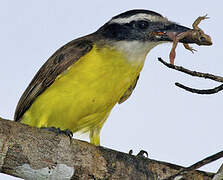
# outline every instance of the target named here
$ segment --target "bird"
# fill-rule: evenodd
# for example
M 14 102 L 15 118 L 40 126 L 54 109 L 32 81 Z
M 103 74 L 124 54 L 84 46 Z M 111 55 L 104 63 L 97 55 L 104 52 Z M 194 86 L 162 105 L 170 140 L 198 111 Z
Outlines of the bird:
M 64 131 L 68 130 L 72 133 L 80 132 L 89 134 L 90 143 L 99 146 L 100 144 L 100 132 L 113 107 L 117 104 L 121 104 L 129 98 L 135 88 L 145 61 L 147 55 L 151 49 L 160 44 L 173 41 L 167 34 L 177 35 L 190 29 L 189 28 L 168 20 L 167 18 L 156 12 L 144 9 L 134 9 L 122 13 L 113 17 L 96 31 L 90 34 L 76 39 L 69 42 L 57 50 L 42 66 L 36 74 L 20 98 L 15 111 L 14 120 L 21 123 L 40 128 L 52 128 Z M 186 37 L 180 40 L 181 43 L 193 43 Z

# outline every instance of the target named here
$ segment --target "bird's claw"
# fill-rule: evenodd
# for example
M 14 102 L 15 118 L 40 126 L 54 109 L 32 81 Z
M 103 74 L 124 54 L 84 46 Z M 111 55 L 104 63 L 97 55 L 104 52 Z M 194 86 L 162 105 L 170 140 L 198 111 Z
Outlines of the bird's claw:
M 131 148 L 128 153 L 130 155 L 134 154 L 133 153 L 133 150 Z
M 147 151 L 143 150 L 139 150 L 141 151 L 135 156 L 138 157 L 147 157 L 148 159 L 148 155 Z M 129 155 L 133 155 L 133 151 L 131 148 L 128 153 Z
M 135 156 L 140 157 L 147 157 L 148 159 L 148 152 L 144 150 L 142 150 Z
M 50 127 L 41 127 L 41 129 L 43 129 L 53 132 L 57 134 L 63 134 L 69 137 L 70 139 L 71 140 L 73 136 L 73 135 L 72 131 L 68 129 L 62 130 L 60 128 Z
M 70 138 L 71 141 L 73 137 L 73 134 L 71 130 L 67 129 L 65 130 L 61 130 L 61 133 L 64 134 Z

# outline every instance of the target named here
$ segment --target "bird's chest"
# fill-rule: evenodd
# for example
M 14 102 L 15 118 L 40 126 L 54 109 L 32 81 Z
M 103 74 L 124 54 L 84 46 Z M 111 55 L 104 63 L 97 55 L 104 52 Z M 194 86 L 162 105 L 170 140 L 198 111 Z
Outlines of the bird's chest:
M 86 102 L 91 103 L 97 102 L 98 104 L 107 105 L 116 103 L 129 87 L 135 80 L 140 72 L 142 68 L 144 60 L 137 64 L 133 64 L 128 61 L 123 55 L 114 51 L 105 50 L 98 52 L 93 49 L 90 53 L 83 57 L 68 70 L 60 77 L 56 80 L 55 85 L 57 84 L 58 88 L 54 88 L 62 92 L 66 92 L 70 97 L 75 99 L 79 98 Z
M 135 80 L 142 69 L 143 63 L 141 63 L 134 65 L 130 63 L 121 55 L 115 52 L 108 51 L 98 52 L 93 49 L 91 52 L 81 58 L 73 65 L 63 73 L 57 77 L 53 84 L 46 89 L 35 101 L 25 116 L 23 123 L 32 124 L 39 127 L 54 125 L 49 123 L 48 119 L 58 120 L 55 122 L 61 122 L 60 119 L 72 119 L 71 124 L 84 117 L 90 117 L 94 119 L 104 119 L 100 117 L 110 112 L 112 108 L 120 99 L 126 91 Z M 30 117 L 40 117 L 42 121 L 35 121 Z

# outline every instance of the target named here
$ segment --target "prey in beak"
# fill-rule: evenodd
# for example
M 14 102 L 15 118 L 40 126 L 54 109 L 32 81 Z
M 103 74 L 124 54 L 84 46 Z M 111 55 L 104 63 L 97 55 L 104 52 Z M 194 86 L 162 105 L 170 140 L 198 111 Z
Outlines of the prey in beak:
M 204 33 L 204 31 L 200 28 L 198 27 L 199 23 L 203 20 L 208 19 L 207 15 L 203 16 L 201 16 L 196 19 L 192 25 L 193 29 L 190 29 L 186 27 L 177 24 L 173 24 L 168 27 L 168 29 L 158 32 L 154 32 L 156 36 L 160 36 L 160 38 L 166 41 L 173 41 L 173 43 L 171 51 L 169 55 L 171 65 L 172 64 L 174 64 L 174 60 L 176 56 L 176 54 L 175 50 L 177 46 L 178 42 L 184 43 L 183 44 L 185 48 L 193 53 L 196 51 L 196 50 L 189 46 L 189 43 L 194 43 L 198 45 L 203 45 L 208 46 L 212 45 L 212 41 L 210 36 Z

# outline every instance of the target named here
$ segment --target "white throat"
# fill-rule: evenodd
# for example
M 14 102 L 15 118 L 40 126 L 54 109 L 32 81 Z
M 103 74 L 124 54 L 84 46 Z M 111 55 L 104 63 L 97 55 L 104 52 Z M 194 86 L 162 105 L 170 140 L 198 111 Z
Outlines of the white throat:
M 162 43 L 163 42 L 148 42 L 130 41 L 120 41 L 118 42 L 114 42 L 113 45 L 117 50 L 122 52 L 126 55 L 128 60 L 132 63 L 137 62 L 135 63 L 139 62 L 140 63 L 145 60 L 146 56 L 150 51 L 153 48 L 158 45 Z

